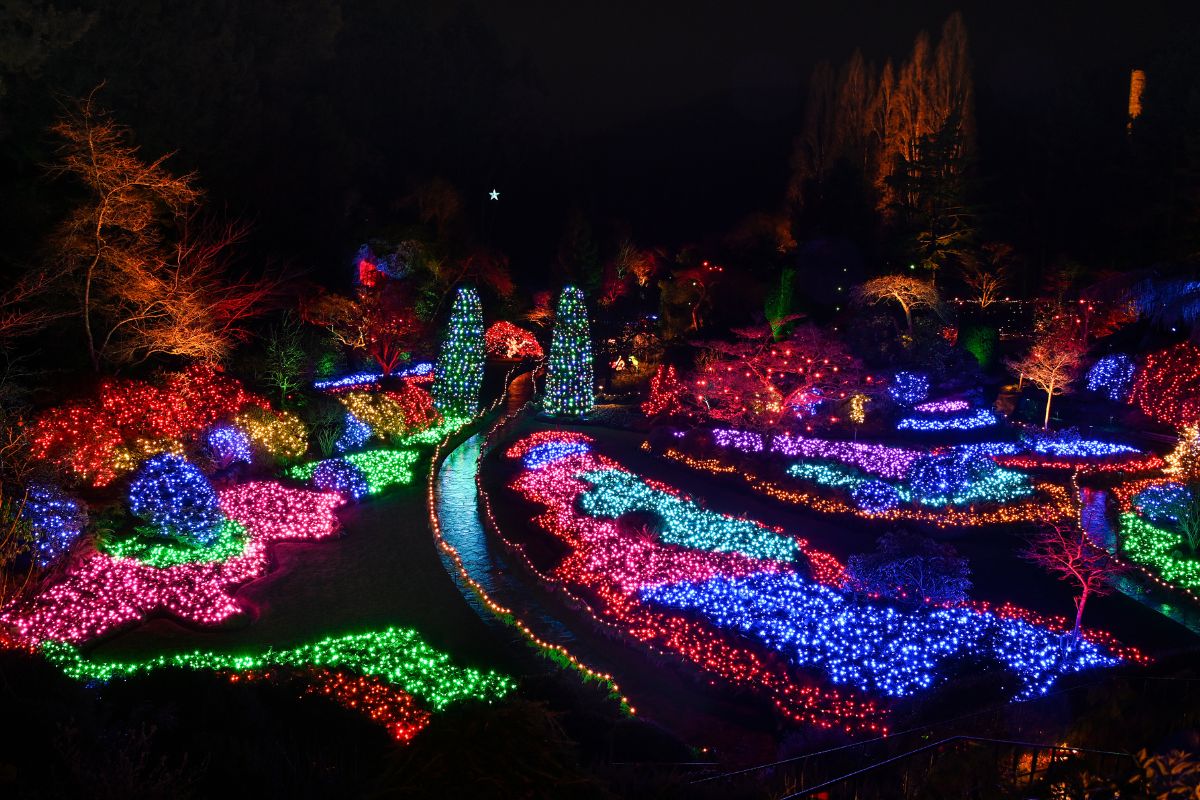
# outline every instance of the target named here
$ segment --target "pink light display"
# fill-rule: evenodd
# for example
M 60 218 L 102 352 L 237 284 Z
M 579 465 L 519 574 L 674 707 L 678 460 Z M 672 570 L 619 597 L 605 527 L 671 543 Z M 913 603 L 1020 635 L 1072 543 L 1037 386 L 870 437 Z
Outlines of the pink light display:
M 931 414 L 953 413 L 966 410 L 970 408 L 970 404 L 965 400 L 959 399 L 944 399 L 922 403 L 913 407 L 914 411 L 922 413 Z
M 47 639 L 81 643 L 140 620 L 161 609 L 182 620 L 201 625 L 219 624 L 243 612 L 231 589 L 267 572 L 267 544 L 284 539 L 316 539 L 333 535 L 338 526 L 335 510 L 343 501 L 339 494 L 287 488 L 273 482 L 253 482 L 218 492 L 221 509 L 231 519 L 243 525 L 248 533 L 243 552 L 225 561 L 180 564 L 161 569 L 133 560 L 96 552 L 52 586 L 29 601 L 0 613 L 0 622 L 12 625 L 22 638 L 35 643 Z

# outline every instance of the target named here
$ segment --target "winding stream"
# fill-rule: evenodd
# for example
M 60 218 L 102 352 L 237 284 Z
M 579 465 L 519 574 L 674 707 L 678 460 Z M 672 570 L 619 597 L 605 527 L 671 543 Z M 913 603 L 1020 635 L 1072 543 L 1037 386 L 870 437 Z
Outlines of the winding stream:
M 476 479 L 483 434 L 476 434 L 462 443 L 446 457 L 439 471 L 435 493 L 435 508 L 444 539 L 457 550 L 470 577 L 481 585 L 493 599 L 511 609 L 547 641 L 576 649 L 576 638 L 570 629 L 548 611 L 537 594 L 524 584 L 498 543 L 490 541 L 480 519 Z M 483 604 L 462 578 L 448 556 L 441 554 L 442 561 L 469 605 L 488 624 L 507 629 Z M 513 640 L 521 638 L 512 633 Z

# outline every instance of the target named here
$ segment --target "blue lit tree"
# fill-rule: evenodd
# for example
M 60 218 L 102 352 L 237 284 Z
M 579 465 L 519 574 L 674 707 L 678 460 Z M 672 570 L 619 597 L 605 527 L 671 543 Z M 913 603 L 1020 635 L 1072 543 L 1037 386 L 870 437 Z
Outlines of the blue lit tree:
M 484 367 L 485 347 L 481 305 L 477 291 L 470 287 L 460 287 L 453 305 L 446 334 L 436 366 L 432 393 L 436 407 L 446 416 L 471 417 L 477 414 Z
M 546 412 L 555 416 L 582 416 L 590 411 L 594 403 L 593 359 L 587 314 L 582 290 L 569 286 L 564 288 L 558 303 L 552 335 L 544 402 Z
M 147 522 L 149 527 L 140 530 L 156 535 L 175 538 L 189 544 L 207 546 L 216 540 L 224 518 L 217 495 L 209 481 L 197 467 L 179 456 L 164 454 L 149 459 L 143 463 L 130 485 L 128 496 L 129 507 L 133 514 Z

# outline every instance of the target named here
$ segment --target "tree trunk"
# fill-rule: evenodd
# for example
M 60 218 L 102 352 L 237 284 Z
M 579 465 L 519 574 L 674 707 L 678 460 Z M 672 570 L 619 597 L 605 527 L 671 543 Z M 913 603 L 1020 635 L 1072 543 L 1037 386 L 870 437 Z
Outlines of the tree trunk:
M 1076 599 L 1076 606 L 1077 610 L 1073 634 L 1077 638 L 1079 637 L 1082 625 L 1081 626 L 1082 617 L 1088 596 L 1088 590 L 1084 588 L 1079 598 Z
M 1051 406 L 1053 394 L 1053 386 L 1047 391 L 1047 399 L 1044 419 L 1043 428 L 1044 430 L 1048 429 L 1048 425 L 1050 417 Z

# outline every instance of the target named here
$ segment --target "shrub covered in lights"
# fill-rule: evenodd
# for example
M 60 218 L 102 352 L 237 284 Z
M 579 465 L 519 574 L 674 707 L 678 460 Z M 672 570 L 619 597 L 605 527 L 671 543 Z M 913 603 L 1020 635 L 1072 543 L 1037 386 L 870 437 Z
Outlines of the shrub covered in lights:
M 437 362 L 433 391 L 434 402 L 439 411 L 449 416 L 472 417 L 477 413 L 479 406 L 479 395 L 483 377 L 485 350 L 481 304 L 477 291 L 470 287 L 460 287 L 456 295 L 441 352 Z
M 218 468 L 225 468 L 234 463 L 251 463 L 252 459 L 251 442 L 245 433 L 237 427 L 230 425 L 218 425 L 207 430 L 204 436 L 204 442 L 206 450 Z
M 1101 395 L 1114 402 L 1123 402 L 1128 398 L 1133 386 L 1137 363 L 1127 354 L 1114 354 L 1103 357 L 1096 361 L 1087 374 L 1087 389 Z
M 339 452 L 353 451 L 362 448 L 374 434 L 372 428 L 352 413 L 347 410 L 341 432 L 334 443 L 334 448 Z
M 1193 491 L 1188 487 L 1176 482 L 1151 484 L 1133 497 L 1131 505 L 1139 514 L 1150 522 L 1157 525 L 1177 525 L 1182 517 L 1186 516 L 1193 503 Z
M 21 513 L 23 519 L 29 524 L 33 540 L 34 561 L 41 567 L 47 566 L 68 550 L 87 526 L 88 518 L 86 507 L 79 501 L 69 497 L 58 488 L 47 484 L 36 483 L 30 485 Z
M 486 351 L 489 356 L 510 359 L 540 359 L 545 355 L 536 338 L 531 332 L 506 321 L 499 321 L 488 327 L 485 336 Z
M 931 418 L 907 417 L 900 420 L 896 426 L 896 430 L 908 430 L 924 432 L 964 430 L 972 430 L 997 424 L 999 420 L 995 413 L 989 409 L 980 408 L 968 413 L 951 416 L 939 416 Z
M 194 366 L 153 383 L 130 379 L 105 381 L 91 398 L 70 402 L 42 414 L 30 428 L 30 453 L 70 477 L 98 487 L 110 485 L 114 479 L 135 469 L 146 457 L 165 452 L 182 453 L 180 439 L 203 430 L 219 420 L 231 416 L 247 406 L 267 407 L 266 401 L 245 391 L 239 382 L 210 366 Z
M 308 449 L 308 434 L 303 420 L 293 413 L 288 411 L 274 412 L 264 409 L 255 408 L 246 410 L 234 419 L 237 425 L 253 443 L 271 458 L 284 462 L 299 459 Z
M 289 477 L 305 480 L 312 480 L 316 486 L 358 498 L 370 494 L 376 494 L 395 485 L 406 485 L 412 482 L 414 476 L 412 468 L 417 459 L 417 451 L 404 449 L 400 450 L 381 449 L 345 455 L 339 458 L 297 465 L 287 470 Z M 318 482 L 318 474 L 321 480 L 330 482 L 323 486 Z
M 173 455 L 168 454 L 154 457 L 146 461 L 138 471 L 129 487 L 128 502 L 131 512 L 148 523 L 153 533 L 205 546 L 215 541 L 224 518 L 217 495 L 207 478 L 192 463 Z
M 1200 589 L 1200 558 L 1188 554 L 1184 535 L 1152 524 L 1132 513 L 1121 514 L 1119 533 L 1121 554 L 1128 559 L 1153 571 L 1163 580 L 1178 587 L 1195 591 Z
M 876 514 L 882 513 L 897 508 L 901 503 L 903 498 L 894 486 L 884 481 L 878 480 L 866 480 L 857 484 L 851 491 L 852 498 L 857 506 L 865 512 Z
M 921 402 L 927 398 L 929 390 L 929 378 L 924 374 L 905 371 L 897 372 L 888 387 L 888 392 L 893 401 L 902 406 L 911 406 Z
M 1135 378 L 1130 400 L 1149 416 L 1164 423 L 1180 426 L 1194 423 L 1200 420 L 1200 347 L 1190 342 L 1184 342 L 1146 356 L 1144 366 Z
M 661 519 L 660 539 L 666 543 L 716 552 L 737 552 L 755 558 L 789 561 L 796 556 L 796 542 L 789 537 L 766 529 L 756 523 L 707 511 L 686 500 L 650 486 L 631 473 L 618 470 L 598 470 L 580 476 L 593 487 L 580 498 L 581 509 L 592 516 L 614 519 L 633 512 L 649 512 Z
M 847 584 L 852 590 L 911 603 L 958 604 L 966 602 L 971 585 L 969 564 L 952 546 L 903 531 L 893 531 L 878 539 L 876 550 L 870 553 L 852 555 L 847 561 Z
M 314 468 L 311 480 L 315 487 L 324 491 L 333 491 L 355 499 L 359 499 L 369 494 L 370 490 L 362 470 L 356 466 L 341 459 L 330 459 L 321 462 Z
M 933 454 L 914 460 L 906 480 L 915 500 L 925 505 L 933 507 L 983 502 L 1005 503 L 1033 493 L 1026 476 L 1011 470 L 1001 469 L 989 458 L 961 452 Z
M 544 407 L 547 413 L 554 416 L 583 416 L 591 410 L 594 400 L 593 356 L 587 314 L 583 292 L 575 286 L 564 287 L 559 299 L 552 335 L 545 390 Z

